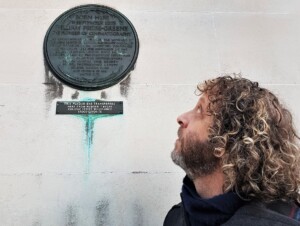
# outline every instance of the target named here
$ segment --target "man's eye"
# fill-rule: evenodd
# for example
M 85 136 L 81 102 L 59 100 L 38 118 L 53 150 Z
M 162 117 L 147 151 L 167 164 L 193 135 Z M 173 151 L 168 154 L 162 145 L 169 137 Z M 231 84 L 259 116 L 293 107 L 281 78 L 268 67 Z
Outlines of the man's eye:
M 202 111 L 201 107 L 198 107 L 196 112 L 200 114 Z

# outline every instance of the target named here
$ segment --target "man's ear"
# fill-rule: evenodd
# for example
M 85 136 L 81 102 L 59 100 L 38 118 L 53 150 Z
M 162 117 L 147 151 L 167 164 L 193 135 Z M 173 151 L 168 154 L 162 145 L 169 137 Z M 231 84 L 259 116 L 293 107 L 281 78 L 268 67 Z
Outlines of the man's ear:
M 215 157 L 220 158 L 225 154 L 225 149 L 223 148 L 215 148 L 214 153 L 213 153 Z

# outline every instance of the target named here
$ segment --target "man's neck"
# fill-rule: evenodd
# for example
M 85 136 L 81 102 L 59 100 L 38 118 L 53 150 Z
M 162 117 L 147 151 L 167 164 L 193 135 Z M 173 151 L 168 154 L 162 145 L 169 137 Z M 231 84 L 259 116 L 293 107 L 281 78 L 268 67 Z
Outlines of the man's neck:
M 193 180 L 196 190 L 199 196 L 206 199 L 211 198 L 218 195 L 223 194 L 224 175 L 222 171 L 220 169 L 219 171 L 215 171 L 215 172 L 209 175 L 201 177 L 199 177 Z

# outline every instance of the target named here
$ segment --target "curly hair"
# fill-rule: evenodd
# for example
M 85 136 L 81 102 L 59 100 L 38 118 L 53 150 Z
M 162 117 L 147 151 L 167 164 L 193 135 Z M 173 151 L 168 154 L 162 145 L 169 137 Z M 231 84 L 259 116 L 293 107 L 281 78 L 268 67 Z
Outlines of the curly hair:
M 214 122 L 210 129 L 209 141 L 215 145 L 215 154 L 223 153 L 222 158 L 222 168 L 225 176 L 224 191 L 234 190 L 238 194 L 244 199 L 249 200 L 255 199 L 267 202 L 278 200 L 289 201 L 293 200 L 299 203 L 300 199 L 299 189 L 300 187 L 300 168 L 299 147 L 297 142 L 299 139 L 293 125 L 291 113 L 282 105 L 274 94 L 265 88 L 261 88 L 257 82 L 253 82 L 247 79 L 243 78 L 238 74 L 234 74 L 231 76 L 228 75 L 207 81 L 197 86 L 199 91 L 206 94 L 209 100 L 208 111 L 214 118 Z

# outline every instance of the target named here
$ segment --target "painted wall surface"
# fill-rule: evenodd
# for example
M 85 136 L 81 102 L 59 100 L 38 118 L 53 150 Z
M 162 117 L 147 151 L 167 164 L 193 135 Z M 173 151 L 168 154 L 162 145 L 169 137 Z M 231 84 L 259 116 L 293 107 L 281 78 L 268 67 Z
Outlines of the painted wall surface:
M 142 0 L 63 0 L 0 0 L 0 179 L 0 225 L 9 226 L 155 226 L 162 225 L 165 215 L 172 205 L 180 201 L 181 182 L 184 174 L 170 159 L 178 126 L 175 118 L 181 113 L 193 107 L 198 98 L 193 94 L 197 83 L 225 72 L 241 72 L 245 76 L 261 83 L 275 92 L 290 108 L 294 114 L 296 125 L 300 129 L 300 107 L 298 103 L 300 92 L 300 1 L 262 0 L 241 1 L 237 0 L 154 0 L 150 1 Z M 42 45 L 45 33 L 55 18 L 68 9 L 86 3 L 102 4 L 113 7 L 127 16 L 135 26 L 140 40 L 140 51 L 135 70 L 122 83 L 101 91 L 86 92 L 73 89 L 56 80 L 44 64 Z M 67 115 L 55 115 L 55 105 L 58 100 L 78 100 L 88 98 L 124 102 L 124 115 L 100 118 L 83 118 Z

